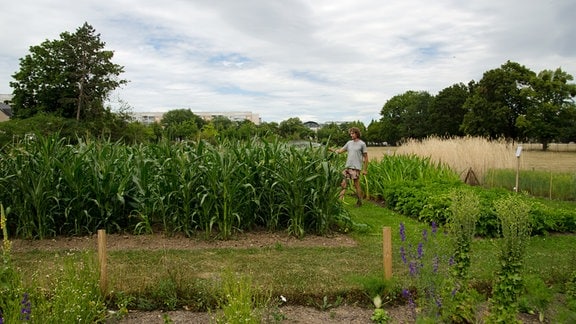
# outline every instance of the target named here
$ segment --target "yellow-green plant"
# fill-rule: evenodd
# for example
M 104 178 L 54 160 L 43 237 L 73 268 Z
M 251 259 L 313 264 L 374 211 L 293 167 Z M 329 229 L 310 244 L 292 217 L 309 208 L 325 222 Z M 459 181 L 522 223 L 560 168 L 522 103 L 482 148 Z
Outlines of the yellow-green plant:
M 447 225 L 452 248 L 452 255 L 450 272 L 451 276 L 450 284 L 447 288 L 451 291 L 446 296 L 444 305 L 442 311 L 443 318 L 449 322 L 460 323 L 469 323 L 474 322 L 475 318 L 477 301 L 474 299 L 475 293 L 470 288 L 468 284 L 469 271 L 471 264 L 471 257 L 472 253 L 471 249 L 472 243 L 475 233 L 475 229 L 480 213 L 480 202 L 478 196 L 471 190 L 461 188 L 451 191 L 450 196 L 449 217 Z
M 48 293 L 39 293 L 32 296 L 32 301 L 35 306 L 32 318 L 34 322 L 43 323 L 74 323 L 85 322 L 90 323 L 103 321 L 106 315 L 104 299 L 100 292 L 98 279 L 99 275 L 96 259 L 93 251 L 77 253 L 71 253 L 67 255 L 57 256 L 56 261 L 61 262 L 61 267 L 58 272 L 52 275 Z
M 3 234 L 2 255 L 2 262 L 0 265 L 0 323 L 15 323 L 22 320 L 29 320 L 31 309 L 28 294 L 24 294 L 21 285 L 21 280 L 20 276 L 13 266 L 11 260 L 11 243 L 8 236 L 7 219 L 4 206 L 0 203 L 0 230 Z
M 521 273 L 526 246 L 530 237 L 531 229 L 530 205 L 519 195 L 512 194 L 495 202 L 495 209 L 501 224 L 501 234 L 499 255 L 500 267 L 497 273 L 496 281 L 493 287 L 493 293 L 490 302 L 490 314 L 487 321 L 490 323 L 513 323 L 518 322 L 516 317 L 518 312 L 518 298 L 522 291 L 523 286 Z
M 480 213 L 480 202 L 478 196 L 472 191 L 461 188 L 451 192 L 451 203 L 449 208 L 449 212 L 448 226 L 453 248 L 453 261 L 452 272 L 453 276 L 459 280 L 463 280 L 467 279 L 470 266 L 471 245 L 475 233 L 475 229 Z
M 262 317 L 258 310 L 258 306 L 256 302 L 257 297 L 252 286 L 252 281 L 250 277 L 245 275 L 238 275 L 229 270 L 223 274 L 222 283 L 222 299 L 220 307 L 222 314 L 217 320 L 218 323 L 260 323 Z
M 389 314 L 386 310 L 382 308 L 382 301 L 381 297 L 378 295 L 373 298 L 373 303 L 375 307 L 375 309 L 371 317 L 371 321 L 373 322 L 382 324 L 383 323 L 388 323 L 391 319 L 390 315 Z

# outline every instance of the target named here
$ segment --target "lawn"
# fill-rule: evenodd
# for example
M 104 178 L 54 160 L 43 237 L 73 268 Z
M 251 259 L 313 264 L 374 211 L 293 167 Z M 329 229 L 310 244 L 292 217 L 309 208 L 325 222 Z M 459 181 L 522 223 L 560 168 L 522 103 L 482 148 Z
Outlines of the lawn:
M 408 270 L 401 260 L 399 248 L 401 244 L 399 232 L 400 224 L 404 224 L 408 241 L 412 240 L 416 244 L 423 230 L 431 227 L 386 209 L 375 203 L 367 203 L 358 209 L 351 204 L 346 207 L 353 221 L 364 226 L 348 235 L 358 243 L 354 246 L 285 246 L 280 243 L 264 246 L 225 247 L 221 248 L 208 246 L 198 249 L 186 249 L 168 248 L 156 250 L 110 250 L 108 262 L 109 300 L 112 305 L 129 301 L 130 307 L 147 310 L 158 309 L 178 309 L 185 306 L 189 309 L 206 310 L 217 306 L 218 283 L 226 271 L 250 277 L 259 294 L 273 300 L 283 295 L 293 304 L 322 308 L 328 301 L 331 305 L 352 304 L 371 308 L 372 297 L 378 294 L 386 296 L 390 306 L 404 303 L 399 292 L 410 283 Z M 554 294 L 562 291 L 564 284 L 576 267 L 576 255 L 570 252 L 576 244 L 576 235 L 551 235 L 540 237 L 532 237 L 527 246 L 524 275 L 540 277 Z M 80 258 L 83 253 L 68 248 L 48 251 L 39 249 L 15 253 L 12 259 L 30 285 L 39 282 L 48 286 L 50 280 L 67 259 Z M 478 239 L 473 242 L 471 256 L 471 283 L 483 293 L 489 293 L 498 266 L 496 239 Z M 393 279 L 384 281 L 382 241 L 382 230 L 384 226 L 393 228 Z M 552 303 L 546 310 L 551 314 L 557 313 L 561 305 Z

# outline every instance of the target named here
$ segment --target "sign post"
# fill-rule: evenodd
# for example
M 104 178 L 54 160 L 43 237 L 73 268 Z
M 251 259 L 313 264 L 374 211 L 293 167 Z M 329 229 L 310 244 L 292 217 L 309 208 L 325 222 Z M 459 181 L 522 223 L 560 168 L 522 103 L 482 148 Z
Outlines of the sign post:
M 519 191 L 519 176 L 520 162 L 520 158 L 522 151 L 522 146 L 518 146 L 517 151 L 516 149 L 517 166 L 516 171 L 516 175 L 514 191 L 517 192 Z

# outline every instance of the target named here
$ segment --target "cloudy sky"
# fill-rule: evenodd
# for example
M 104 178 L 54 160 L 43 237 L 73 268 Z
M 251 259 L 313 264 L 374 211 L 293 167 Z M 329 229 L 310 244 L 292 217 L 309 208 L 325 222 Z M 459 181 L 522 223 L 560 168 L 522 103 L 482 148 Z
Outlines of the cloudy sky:
M 517 62 L 536 72 L 559 67 L 576 77 L 576 1 L 572 0 L 282 0 L 80 0 L 76 1 L 40 0 L 18 0 L 3 3 L 0 13 L 0 94 L 12 93 L 9 83 L 19 67 L 19 59 L 29 54 L 29 48 L 46 40 L 55 40 L 64 31 L 73 32 L 87 21 L 106 43 L 106 49 L 115 51 L 113 62 L 125 67 L 124 78 L 131 81 L 112 95 L 111 103 L 125 102 L 136 112 L 168 111 L 172 109 L 189 108 L 193 111 L 251 111 L 260 115 L 264 122 L 280 122 L 292 117 L 320 122 L 361 120 L 366 123 L 379 118 L 382 105 L 392 97 L 410 90 L 426 91 L 433 94 L 456 83 L 481 79 L 484 72 L 498 67 L 508 60 Z

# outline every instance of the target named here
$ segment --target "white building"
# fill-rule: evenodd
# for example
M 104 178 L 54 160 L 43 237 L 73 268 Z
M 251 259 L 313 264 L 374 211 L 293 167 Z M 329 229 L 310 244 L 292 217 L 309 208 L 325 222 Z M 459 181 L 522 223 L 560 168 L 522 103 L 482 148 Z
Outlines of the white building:
M 254 124 L 259 125 L 261 121 L 259 115 L 251 112 L 192 112 L 196 115 L 200 117 L 205 121 L 209 121 L 216 117 L 225 117 L 233 121 L 241 121 L 248 120 L 253 122 Z M 157 122 L 158 123 L 160 122 L 165 112 L 135 112 L 134 115 L 135 119 L 140 122 L 147 125 Z

